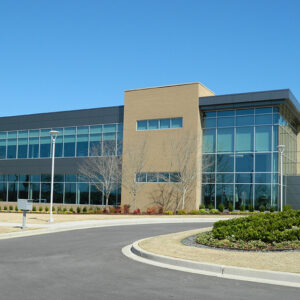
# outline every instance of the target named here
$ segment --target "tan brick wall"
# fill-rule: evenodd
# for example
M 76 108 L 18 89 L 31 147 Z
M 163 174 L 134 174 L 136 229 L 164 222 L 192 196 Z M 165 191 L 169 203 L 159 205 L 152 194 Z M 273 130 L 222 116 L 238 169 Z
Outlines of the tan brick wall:
M 175 140 L 184 136 L 191 136 L 200 137 L 201 129 L 198 101 L 199 96 L 209 96 L 214 94 L 211 91 L 199 83 L 188 84 L 133 90 L 125 91 L 124 110 L 123 171 L 130 167 L 126 155 L 127 151 L 134 151 L 134 146 L 139 144 L 143 140 L 147 140 L 147 163 L 142 171 L 146 172 L 166 172 L 179 171 L 172 168 L 171 160 L 172 154 L 168 141 Z M 183 117 L 183 128 L 179 129 L 174 129 L 143 131 L 136 131 L 137 120 L 168 118 Z M 143 210 L 153 205 L 150 195 L 157 188 L 158 184 L 154 183 L 145 183 L 137 196 L 137 207 Z M 200 200 L 200 186 L 196 186 L 191 196 L 191 200 L 186 207 L 188 210 L 198 208 Z M 200 139 L 197 142 L 197 153 L 194 159 L 199 169 L 197 182 L 200 183 L 200 162 L 201 148 Z M 122 190 L 122 204 L 129 204 L 133 205 L 131 197 L 127 189 L 123 185 Z

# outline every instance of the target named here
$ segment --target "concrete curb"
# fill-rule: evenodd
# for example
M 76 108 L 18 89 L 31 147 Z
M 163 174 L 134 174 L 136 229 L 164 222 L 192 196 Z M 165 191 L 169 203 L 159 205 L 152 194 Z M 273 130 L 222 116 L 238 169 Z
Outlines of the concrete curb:
M 202 262 L 197 262 L 189 260 L 179 259 L 161 255 L 159 255 L 143 250 L 138 244 L 142 241 L 147 239 L 143 239 L 137 241 L 130 245 L 122 249 L 123 254 L 133 259 L 137 258 L 138 261 L 166 268 L 205 275 L 213 276 L 230 279 L 248 281 L 293 287 L 297 287 L 300 288 L 300 274 L 260 270 L 238 267 L 220 265 Z

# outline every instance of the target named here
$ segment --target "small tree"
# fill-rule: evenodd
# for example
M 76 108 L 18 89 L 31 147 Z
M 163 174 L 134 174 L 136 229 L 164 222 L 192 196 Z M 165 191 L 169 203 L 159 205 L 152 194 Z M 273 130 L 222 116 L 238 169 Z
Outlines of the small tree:
M 142 183 L 137 180 L 137 176 L 142 172 L 146 163 L 146 155 L 147 143 L 145 138 L 142 138 L 140 143 L 136 143 L 127 147 L 126 151 L 123 155 L 123 160 L 125 163 L 124 167 L 122 171 L 122 185 L 129 193 L 132 197 L 134 210 L 136 210 L 136 200 L 137 194 L 142 187 L 143 187 L 143 183 Z
M 79 167 L 79 172 L 83 175 L 95 186 L 97 190 L 103 193 L 105 197 L 105 204 L 107 207 L 110 195 L 115 186 L 115 184 L 120 182 L 121 176 L 121 157 L 115 155 L 114 149 L 111 147 L 106 147 L 102 151 L 100 142 L 98 146 L 93 147 L 91 152 L 94 157 L 89 157 L 85 159 Z M 106 156 L 97 156 L 101 153 L 108 155 Z

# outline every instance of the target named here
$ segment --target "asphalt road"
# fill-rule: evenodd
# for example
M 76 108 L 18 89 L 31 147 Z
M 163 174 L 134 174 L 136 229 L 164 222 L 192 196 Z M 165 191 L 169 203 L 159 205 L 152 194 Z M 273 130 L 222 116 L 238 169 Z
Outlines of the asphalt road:
M 205 300 L 216 299 L 262 299 L 266 300 L 285 299 L 300 299 L 300 289 L 225 279 L 214 277 L 192 274 L 160 268 L 136 262 L 122 255 L 121 248 L 138 239 L 156 235 L 204 227 L 209 224 L 174 224 L 140 225 L 87 229 L 14 239 L 0 240 L 0 300 L 70 299 L 74 300 L 101 299 L 128 299 L 132 300 L 137 299 L 201 299 Z

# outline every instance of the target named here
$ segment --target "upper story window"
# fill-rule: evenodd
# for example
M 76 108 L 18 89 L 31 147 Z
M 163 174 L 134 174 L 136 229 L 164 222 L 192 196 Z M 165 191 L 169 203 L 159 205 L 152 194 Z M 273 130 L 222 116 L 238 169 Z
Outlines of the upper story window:
M 156 130 L 171 129 L 182 128 L 183 126 L 183 120 L 182 116 L 177 118 L 158 119 L 146 120 L 141 120 L 137 121 L 137 129 L 138 131 L 151 130 Z

